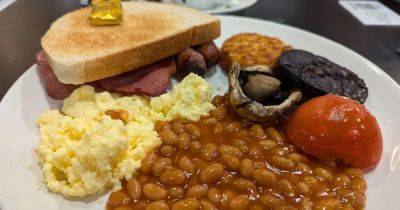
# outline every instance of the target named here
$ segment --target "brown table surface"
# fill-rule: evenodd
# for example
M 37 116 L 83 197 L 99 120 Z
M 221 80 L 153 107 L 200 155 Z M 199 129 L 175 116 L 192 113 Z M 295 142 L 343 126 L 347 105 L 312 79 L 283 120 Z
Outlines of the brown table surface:
M 259 0 L 257 4 L 250 8 L 235 14 L 270 20 L 294 26 L 308 30 L 334 40 L 350 48 L 364 56 L 380 67 L 399 83 L 400 79 L 400 57 L 396 54 L 395 49 L 400 47 L 400 27 L 365 27 L 346 11 L 334 0 Z M 80 7 L 79 0 L 19 0 L 0 13 L 0 99 L 23 72 L 29 68 L 34 62 L 34 56 L 40 49 L 40 39 L 53 21 L 64 13 Z M 389 4 L 395 11 L 400 11 L 400 6 L 392 0 L 382 0 L 385 4 Z

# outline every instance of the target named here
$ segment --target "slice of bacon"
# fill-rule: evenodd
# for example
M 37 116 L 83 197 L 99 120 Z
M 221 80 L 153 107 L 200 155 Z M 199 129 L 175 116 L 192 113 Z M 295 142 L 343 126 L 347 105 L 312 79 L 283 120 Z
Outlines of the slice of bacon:
M 51 98 L 56 99 L 63 99 L 67 97 L 79 86 L 75 85 L 68 84 L 64 84 L 60 82 L 54 73 L 53 70 L 47 61 L 43 51 L 40 51 L 36 56 L 36 63 L 38 64 L 41 77 L 44 80 L 45 86 L 47 93 Z
M 106 90 L 113 91 L 125 94 L 135 94 L 153 96 L 157 96 L 166 92 L 172 75 L 176 72 L 176 67 L 175 62 L 173 58 L 168 58 L 149 65 L 136 70 L 100 80 L 100 83 Z

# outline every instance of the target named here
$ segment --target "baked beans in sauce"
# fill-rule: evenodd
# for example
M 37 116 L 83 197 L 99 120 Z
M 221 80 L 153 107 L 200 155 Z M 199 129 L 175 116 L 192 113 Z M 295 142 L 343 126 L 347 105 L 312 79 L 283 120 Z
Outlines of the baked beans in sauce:
M 230 109 L 227 97 L 217 96 L 212 100 L 217 109 L 211 111 L 210 115 L 196 122 L 183 121 L 163 122 L 156 122 L 156 129 L 163 142 L 157 151 L 147 156 L 143 162 L 141 168 L 133 179 L 124 182 L 122 190 L 111 193 L 106 207 L 111 210 L 190 210 L 201 209 L 205 210 L 226 209 L 236 210 L 287 209 L 363 209 L 365 205 L 365 199 L 366 183 L 361 170 L 342 166 L 337 166 L 335 162 L 322 162 L 304 154 L 291 143 L 286 140 L 285 135 L 269 125 L 256 124 L 240 118 Z

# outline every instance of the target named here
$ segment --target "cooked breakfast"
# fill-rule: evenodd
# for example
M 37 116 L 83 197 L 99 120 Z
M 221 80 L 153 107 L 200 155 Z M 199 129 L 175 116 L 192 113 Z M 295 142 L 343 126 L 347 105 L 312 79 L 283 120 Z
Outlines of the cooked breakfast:
M 122 17 L 115 13 L 115 20 L 108 22 L 90 14 L 89 7 L 74 11 L 56 20 L 42 39 L 42 51 L 37 54 L 37 64 L 48 95 L 55 99 L 64 99 L 61 108 L 46 111 L 39 117 L 40 141 L 36 149 L 43 176 L 43 181 L 51 192 L 60 194 L 66 198 L 87 196 L 110 192 L 105 208 L 109 210 L 201 210 L 322 209 L 365 209 L 367 184 L 362 174 L 377 167 L 382 155 L 383 139 L 377 120 L 362 104 L 367 100 L 368 90 L 363 80 L 350 70 L 323 57 L 294 47 L 297 43 L 286 44 L 278 38 L 255 33 L 240 33 L 226 40 L 220 50 L 214 41 L 220 34 L 220 22 L 218 18 L 193 10 L 174 5 L 137 2 L 122 3 Z M 208 71 L 217 64 L 223 69 L 229 83 L 210 79 L 216 71 Z M 224 84 L 227 91 L 224 96 L 210 97 Z

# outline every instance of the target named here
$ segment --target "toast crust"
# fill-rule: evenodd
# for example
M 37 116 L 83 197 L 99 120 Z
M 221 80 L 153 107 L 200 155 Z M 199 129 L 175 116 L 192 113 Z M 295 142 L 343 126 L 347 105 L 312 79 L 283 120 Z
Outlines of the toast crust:
M 47 59 L 57 77 L 62 83 L 71 84 L 80 84 L 105 78 L 136 69 L 143 66 L 174 55 L 191 46 L 206 43 L 220 36 L 220 23 L 219 19 L 192 9 L 175 5 L 144 2 L 123 2 L 124 15 L 122 24 L 118 26 L 91 26 L 89 19 L 91 8 L 85 8 L 74 11 L 63 16 L 53 23 L 42 39 L 41 43 Z

